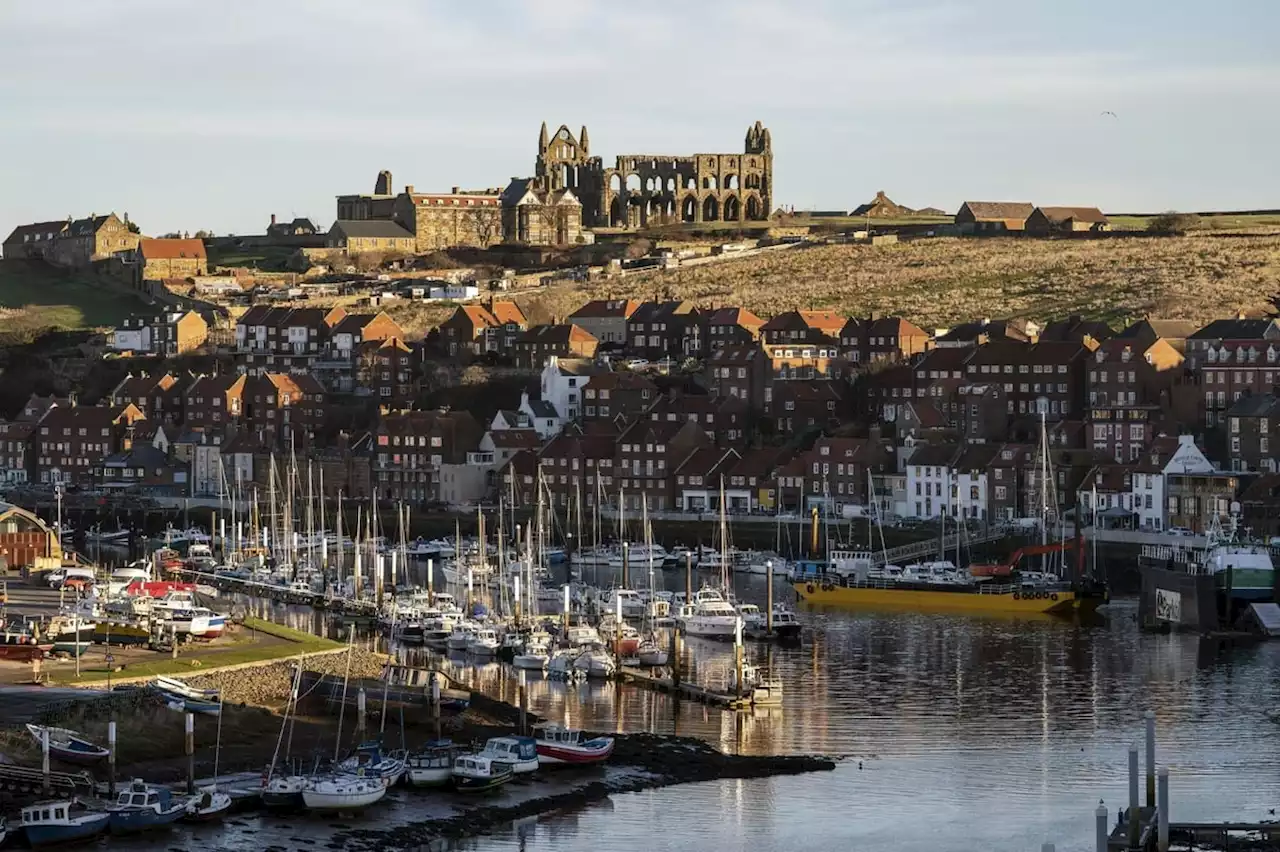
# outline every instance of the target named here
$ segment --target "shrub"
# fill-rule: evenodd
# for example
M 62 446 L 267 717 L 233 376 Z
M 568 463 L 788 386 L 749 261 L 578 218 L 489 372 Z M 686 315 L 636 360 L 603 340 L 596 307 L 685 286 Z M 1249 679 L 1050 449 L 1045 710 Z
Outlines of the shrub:
M 1201 218 L 1193 213 L 1181 213 L 1174 211 L 1168 211 L 1152 218 L 1147 225 L 1147 233 L 1169 236 L 1181 236 L 1190 231 L 1201 228 Z

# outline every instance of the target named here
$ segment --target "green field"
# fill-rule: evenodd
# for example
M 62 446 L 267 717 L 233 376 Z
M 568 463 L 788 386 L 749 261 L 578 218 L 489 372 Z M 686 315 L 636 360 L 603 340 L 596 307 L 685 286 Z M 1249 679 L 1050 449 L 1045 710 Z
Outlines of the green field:
M 147 309 L 147 304 L 135 293 L 130 291 L 122 284 L 86 273 L 63 272 L 40 263 L 3 259 L 0 263 L 0 331 L 12 335 L 26 330 L 45 329 L 73 329 L 114 326 L 131 314 Z
M 221 249 L 215 246 L 209 246 L 207 250 L 210 269 L 217 267 L 244 267 L 266 271 L 285 271 L 288 267 L 288 261 L 297 250 L 293 248 L 273 246 L 246 247 Z
M 1235 232 L 1248 233 L 1273 232 L 1280 229 L 1280 214 L 1266 213 L 1238 213 L 1200 214 L 1200 226 L 1194 230 L 1206 232 Z M 1114 230 L 1146 230 L 1154 215 L 1131 215 L 1117 214 L 1108 216 Z
M 234 636 L 230 647 L 209 648 L 199 647 L 180 649 L 178 658 L 174 659 L 165 654 L 158 654 L 146 662 L 129 664 L 120 671 L 108 671 L 101 652 L 96 648 L 82 657 L 79 677 L 72 671 L 60 672 L 50 679 L 60 683 L 87 683 L 118 679 L 181 674 L 192 675 L 201 674 L 210 669 L 247 663 L 266 662 L 342 648 L 343 644 L 255 618 L 245 618 L 243 629 Z M 261 633 L 280 641 L 257 641 L 253 633 Z

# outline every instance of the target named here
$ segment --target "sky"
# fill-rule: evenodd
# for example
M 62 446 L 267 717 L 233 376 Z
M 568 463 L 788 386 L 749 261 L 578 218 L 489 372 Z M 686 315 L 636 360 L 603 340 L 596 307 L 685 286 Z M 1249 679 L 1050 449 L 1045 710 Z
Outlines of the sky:
M 849 209 L 883 190 L 902 205 L 955 210 L 963 200 L 1029 201 L 1045 205 L 1087 205 L 1117 212 L 1280 208 L 1280 49 L 1280 4 L 1270 0 L 1130 0 L 1053 3 L 1036 0 L 809 0 L 803 4 L 746 0 L 623 3 L 616 0 L 263 0 L 214 3 L 183 0 L 3 0 L 0 17 L 0 232 L 25 222 L 116 211 L 154 234 L 177 230 L 260 233 L 272 213 L 332 224 L 337 194 L 371 191 L 380 168 L 421 192 L 498 185 L 533 172 L 539 124 L 589 126 L 592 154 L 740 152 L 746 128 L 758 118 L 772 130 L 776 204 L 808 209 Z

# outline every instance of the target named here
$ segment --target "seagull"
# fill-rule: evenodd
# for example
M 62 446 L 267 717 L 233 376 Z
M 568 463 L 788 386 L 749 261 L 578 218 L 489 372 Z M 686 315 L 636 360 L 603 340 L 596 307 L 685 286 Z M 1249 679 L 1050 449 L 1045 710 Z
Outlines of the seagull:
M 1114 112 L 1110 111 L 1104 111 L 1100 114 L 1103 116 L 1110 116 L 1114 118 L 1119 118 Z

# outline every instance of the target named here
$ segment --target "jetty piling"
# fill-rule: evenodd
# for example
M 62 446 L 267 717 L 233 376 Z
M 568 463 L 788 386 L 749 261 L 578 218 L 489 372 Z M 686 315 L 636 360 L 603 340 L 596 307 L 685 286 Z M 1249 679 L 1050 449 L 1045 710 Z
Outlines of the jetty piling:
M 1168 852 L 1169 848 L 1169 772 L 1168 767 L 1161 767 L 1158 774 L 1157 795 L 1157 852 Z
M 767 590 L 766 613 L 766 631 L 768 636 L 772 638 L 774 629 L 773 624 L 773 563 L 772 559 L 766 559 L 766 586 Z
M 110 797 L 114 799 L 115 795 L 117 751 L 117 724 L 114 718 L 108 721 L 107 739 L 108 753 L 108 789 Z
M 1139 798 L 1139 776 L 1138 747 L 1134 745 L 1129 748 L 1128 756 L 1129 772 L 1129 804 L 1127 813 L 1129 849 L 1137 849 L 1139 840 L 1141 821 Z
M 41 741 L 42 759 L 42 788 L 45 796 L 50 796 L 52 792 L 49 733 L 47 726 L 42 731 Z
M 519 728 L 521 736 L 527 735 L 527 712 L 525 678 L 525 670 L 522 668 L 518 670 L 518 684 L 517 688 L 518 694 L 519 722 Z
M 364 739 L 365 733 L 367 697 L 366 690 L 362 687 L 360 687 L 357 694 L 356 735 L 356 741 L 361 743 Z
M 1095 811 L 1095 826 L 1096 832 L 1095 839 L 1096 843 L 1095 848 L 1095 852 L 1108 852 L 1109 843 L 1108 812 L 1104 802 L 1101 799 Z
M 1145 727 L 1146 771 L 1146 803 L 1148 808 L 1156 808 L 1156 769 L 1155 762 L 1156 758 L 1155 751 L 1155 712 L 1149 709 L 1144 713 Z
M 190 712 L 185 712 L 185 750 L 187 761 L 187 795 L 194 795 L 195 791 L 194 734 L 194 714 Z
M 685 584 L 686 604 L 692 604 L 693 592 L 692 587 L 693 583 L 692 578 L 692 552 L 688 551 L 685 554 Z

